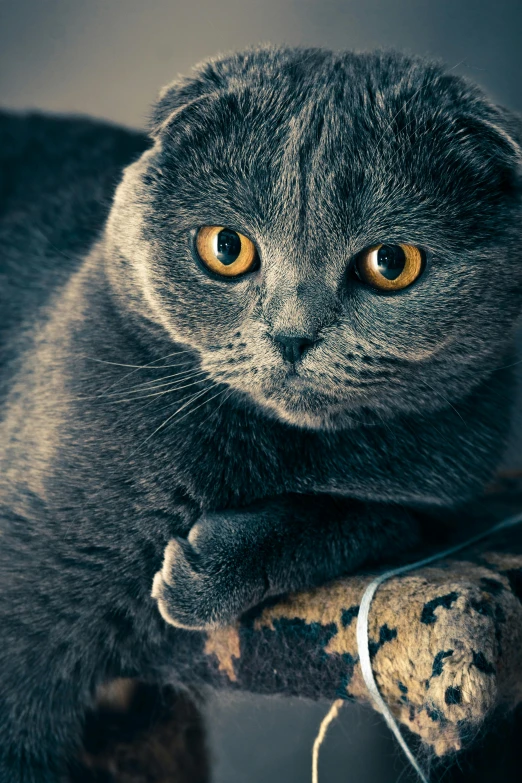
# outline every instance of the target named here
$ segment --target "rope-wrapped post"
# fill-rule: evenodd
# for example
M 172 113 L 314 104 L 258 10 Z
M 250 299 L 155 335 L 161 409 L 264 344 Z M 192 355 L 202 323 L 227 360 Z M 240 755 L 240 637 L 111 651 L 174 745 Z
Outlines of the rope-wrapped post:
M 522 588 L 522 556 L 492 552 L 484 553 L 482 563 L 465 560 L 445 561 L 434 567 L 386 582 L 375 596 L 369 626 L 370 649 L 374 673 L 380 692 L 396 718 L 439 756 L 460 750 L 477 732 L 485 718 L 501 703 L 510 708 L 522 700 L 522 605 L 516 592 L 518 580 Z M 209 669 L 202 676 L 218 687 L 231 687 L 263 693 L 283 693 L 313 698 L 369 700 L 360 669 L 356 641 L 356 620 L 360 600 L 368 579 L 352 578 L 288 598 L 239 625 L 207 633 L 202 649 Z
M 500 705 L 508 709 L 522 701 L 522 531 L 512 529 L 450 559 L 392 578 L 380 586 L 373 599 L 368 626 L 371 664 L 380 693 L 397 720 L 420 740 L 426 750 L 438 757 L 461 750 L 470 743 L 488 716 Z M 264 693 L 296 695 L 313 699 L 351 699 L 367 703 L 370 699 L 361 673 L 356 638 L 357 618 L 362 595 L 375 574 L 361 574 L 294 595 L 250 612 L 237 624 L 202 634 L 191 634 L 191 655 L 184 676 L 188 681 L 209 682 L 214 686 Z M 503 491 L 471 510 L 480 526 L 522 506 L 517 482 L 514 492 L 508 493 L 504 482 Z
M 426 757 L 445 758 L 468 747 L 499 706 L 508 711 L 522 701 L 522 529 L 507 531 L 451 558 L 392 578 L 380 585 L 371 604 L 368 626 L 371 665 L 380 694 L 410 741 L 415 736 Z M 371 703 L 361 671 L 357 647 L 356 630 L 361 598 L 376 574 L 364 573 L 275 601 L 251 611 L 235 625 L 205 633 L 176 630 L 173 657 L 180 680 L 196 691 L 201 685 L 268 694 L 295 695 L 311 699 L 348 700 Z M 463 539 L 522 509 L 522 479 L 504 479 L 496 491 L 462 514 Z M 115 744 L 113 750 L 87 756 L 92 769 L 115 767 L 115 758 L 146 757 L 148 767 L 152 753 L 141 732 L 131 748 Z M 153 747 L 175 748 L 178 717 L 174 713 L 158 729 L 151 725 Z M 197 711 L 189 721 L 197 727 Z M 200 746 L 197 757 L 203 759 Z

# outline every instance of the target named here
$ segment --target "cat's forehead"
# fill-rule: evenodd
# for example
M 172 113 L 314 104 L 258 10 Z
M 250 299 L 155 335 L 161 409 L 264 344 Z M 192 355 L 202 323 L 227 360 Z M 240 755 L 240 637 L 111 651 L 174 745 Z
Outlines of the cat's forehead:
M 319 146 L 326 155 L 331 150 L 337 152 L 344 144 L 356 140 L 360 154 L 368 147 L 393 143 L 398 128 L 406 122 L 417 129 L 422 123 L 446 120 L 453 110 L 461 110 L 467 98 L 473 102 L 473 90 L 447 75 L 436 65 L 398 56 L 360 55 L 313 52 L 314 56 L 297 50 L 290 59 L 276 56 L 277 52 L 269 59 L 254 54 L 248 63 L 233 58 L 218 70 L 219 77 L 200 79 L 196 93 L 187 93 L 185 103 L 183 90 L 173 101 L 173 128 L 177 131 L 197 126 L 199 140 L 203 146 L 217 144 L 229 154 L 233 148 L 227 141 L 236 142 L 241 138 L 245 145 L 234 147 L 237 154 L 259 159 L 269 154 L 275 164 L 280 161 L 282 151 L 301 155 L 301 160 L 316 153 Z
M 202 221 L 213 219 L 213 209 L 241 229 L 233 216 L 270 217 L 273 232 L 287 232 L 292 225 L 296 236 L 307 230 L 313 237 L 319 223 L 323 233 L 352 234 L 363 231 L 367 237 L 401 235 L 411 237 L 416 225 L 422 234 L 428 220 L 462 220 L 473 220 L 477 206 L 494 198 L 491 142 L 500 143 L 479 121 L 478 114 L 487 112 L 476 89 L 432 64 L 397 56 L 365 56 L 315 53 L 313 57 L 254 59 L 247 65 L 237 60 L 197 87 L 200 91 L 184 103 L 182 95 L 171 119 L 165 122 L 163 138 L 167 160 L 181 200 L 184 193 Z

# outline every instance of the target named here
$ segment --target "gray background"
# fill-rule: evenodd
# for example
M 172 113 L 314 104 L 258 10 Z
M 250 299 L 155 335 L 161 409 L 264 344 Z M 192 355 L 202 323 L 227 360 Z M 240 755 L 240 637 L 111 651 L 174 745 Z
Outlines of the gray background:
M 521 48 L 522 4 L 517 0 L 321 0 L 127 0 L 0 0 L 0 101 L 5 105 L 20 107 L 34 106 L 60 111 L 75 111 L 95 114 L 129 124 L 141 124 L 148 106 L 159 87 L 203 58 L 218 52 L 262 41 L 282 42 L 357 49 L 391 46 L 444 58 L 451 66 L 464 60 L 461 69 L 487 86 L 498 99 L 514 107 L 522 108 L 520 71 L 522 62 Z
M 142 125 L 150 103 L 160 86 L 208 55 L 262 41 L 361 49 L 390 46 L 413 52 L 437 56 L 484 85 L 496 99 L 513 108 L 522 110 L 522 3 L 518 0 L 324 0 L 163 0 L 0 0 L 0 105 L 20 108 L 35 107 L 55 111 L 88 113 L 132 125 Z M 317 726 L 328 705 L 311 705 L 295 700 L 220 696 L 211 704 L 208 717 L 215 763 L 215 783 L 302 783 L 310 780 L 310 751 Z M 409 780 L 401 758 L 376 714 L 349 704 L 330 733 L 321 759 L 321 783 L 392 783 Z

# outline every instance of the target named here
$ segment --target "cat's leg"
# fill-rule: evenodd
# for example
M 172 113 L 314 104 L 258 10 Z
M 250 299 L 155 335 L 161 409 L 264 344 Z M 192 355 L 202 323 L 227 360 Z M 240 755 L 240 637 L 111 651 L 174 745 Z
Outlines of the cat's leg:
M 0 783 L 65 783 L 67 763 L 76 757 L 80 743 L 84 714 L 93 701 L 95 683 L 108 661 L 109 651 L 104 644 L 102 627 L 88 621 L 84 623 L 73 601 L 67 611 L 48 610 L 45 605 L 45 593 L 38 587 L 36 574 L 28 569 L 24 577 L 14 579 L 18 592 L 17 596 L 0 580 Z M 32 602 L 34 612 L 27 610 Z M 56 583 L 61 579 L 57 573 Z
M 0 654 L 0 783 L 62 783 L 65 779 L 66 760 L 75 754 L 79 741 L 83 714 L 87 706 L 85 674 L 78 651 L 64 641 L 59 649 L 46 646 L 42 628 L 16 628 L 16 619 L 0 612 L 2 650 Z
M 203 628 L 210 625 L 227 623 L 268 596 L 313 586 L 350 572 L 366 563 L 379 558 L 391 558 L 417 541 L 417 524 L 413 515 L 403 508 L 366 503 L 327 496 L 288 495 L 263 502 L 251 508 L 205 515 L 194 525 L 187 538 L 172 539 L 166 548 L 162 570 L 155 575 L 152 594 L 162 615 L 170 624 L 187 628 Z
M 81 742 L 83 722 L 87 709 L 93 705 L 97 687 L 105 681 L 125 671 L 140 671 L 144 660 L 144 641 L 164 634 L 164 624 L 153 610 L 149 587 L 141 589 L 142 599 L 137 602 L 139 562 L 131 571 L 134 578 L 134 595 L 129 598 L 130 588 L 118 578 L 120 567 L 116 557 L 108 559 L 103 567 L 95 568 L 94 556 L 82 560 L 73 552 L 68 560 L 45 553 L 45 557 L 33 540 L 8 551 L 9 542 L 4 535 L 4 542 L 0 537 L 0 783 L 63 783 L 68 780 L 66 768 L 77 756 Z M 154 572 L 153 567 L 149 572 L 148 585 Z

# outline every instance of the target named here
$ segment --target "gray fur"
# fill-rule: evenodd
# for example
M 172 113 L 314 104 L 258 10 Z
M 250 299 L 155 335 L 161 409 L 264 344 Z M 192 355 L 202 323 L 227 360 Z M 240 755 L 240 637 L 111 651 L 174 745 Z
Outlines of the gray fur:
M 518 119 L 490 102 L 479 89 L 435 64 L 390 53 L 364 55 L 266 47 L 210 61 L 163 91 L 151 115 L 151 144 L 138 134 L 78 120 L 3 117 L 0 126 L 1 152 L 2 340 L 0 524 L 0 783 L 55 783 L 78 738 L 82 716 L 100 682 L 117 675 L 175 676 L 187 637 L 164 622 L 152 597 L 173 626 L 196 628 L 230 620 L 265 597 L 314 584 L 407 549 L 428 529 L 433 508 L 451 509 L 481 491 L 502 457 L 513 404 L 513 337 L 522 302 L 520 135 Z M 426 271 L 409 289 L 387 296 L 368 288 L 352 274 L 355 255 L 376 242 L 419 244 L 426 251 Z M 195 256 L 193 238 L 199 225 L 226 225 L 249 236 L 259 246 L 260 269 L 232 282 L 207 275 Z M 280 333 L 304 335 L 314 342 L 294 368 L 284 361 L 275 339 Z M 112 199 L 117 173 L 129 162 L 120 183 Z

